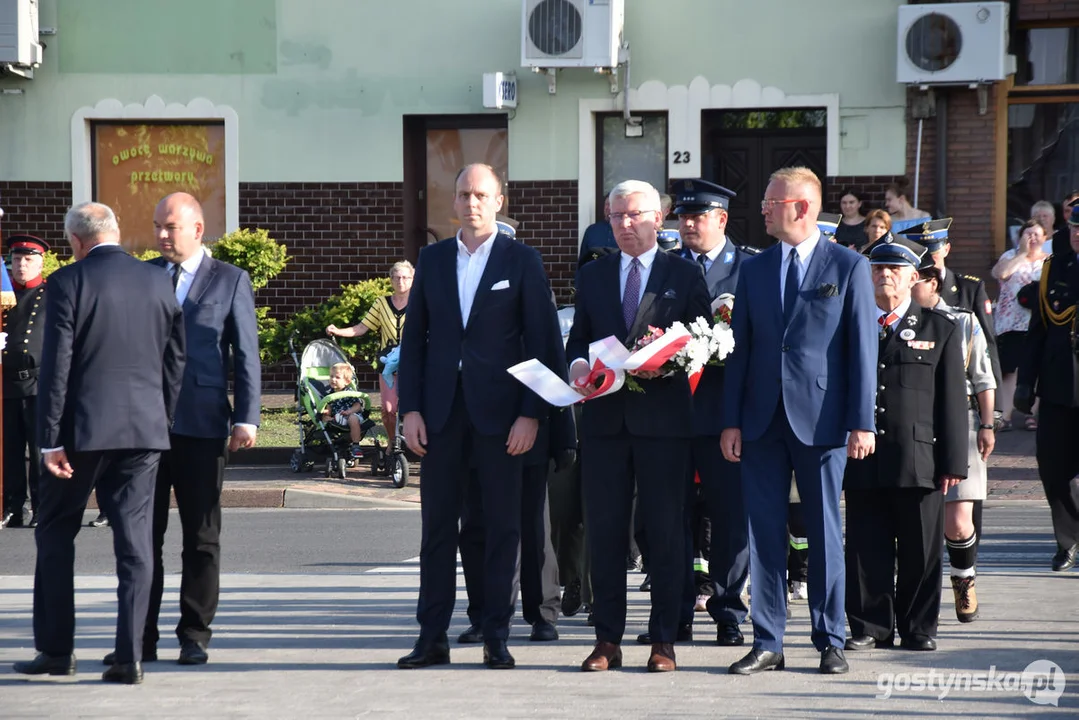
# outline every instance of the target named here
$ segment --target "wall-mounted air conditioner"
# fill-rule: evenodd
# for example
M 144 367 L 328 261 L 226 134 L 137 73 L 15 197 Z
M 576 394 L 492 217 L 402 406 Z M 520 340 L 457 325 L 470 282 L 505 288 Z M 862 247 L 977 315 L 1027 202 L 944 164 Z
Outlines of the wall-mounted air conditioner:
M 907 5 L 898 7 L 897 83 L 926 85 L 990 83 L 1003 80 L 1015 71 L 1015 58 L 1007 54 L 1009 5 L 1005 2 L 963 2 Z
M 624 0 L 522 0 L 522 66 L 533 68 L 555 68 L 578 67 L 606 68 L 617 67 L 624 19 Z

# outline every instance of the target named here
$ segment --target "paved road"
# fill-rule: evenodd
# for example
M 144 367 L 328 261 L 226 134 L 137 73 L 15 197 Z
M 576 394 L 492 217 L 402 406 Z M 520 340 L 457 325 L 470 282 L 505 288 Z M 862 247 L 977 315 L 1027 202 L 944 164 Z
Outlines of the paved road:
M 225 576 L 210 665 L 184 669 L 166 660 L 175 650 L 162 642 L 163 661 L 147 665 L 147 683 L 137 688 L 110 687 L 98 682 L 98 658 L 112 647 L 115 579 L 87 571 L 77 579 L 79 675 L 75 679 L 23 678 L 7 671 L 10 661 L 31 656 L 31 576 L 9 574 L 27 539 L 0 538 L 0 717 L 196 717 L 200 718 L 387 717 L 804 717 L 923 716 L 1026 717 L 1050 714 L 1072 718 L 1079 714 L 1079 609 L 1076 602 L 1079 573 L 1053 574 L 1046 570 L 1053 548 L 1044 507 L 1014 503 L 986 510 L 986 524 L 993 529 L 983 546 L 979 587 L 984 616 L 971 626 L 957 623 L 946 593 L 937 653 L 883 650 L 851 655 L 852 673 L 839 677 L 818 676 L 805 602 L 796 603 L 787 639 L 788 670 L 749 678 L 729 677 L 724 670 L 743 651 L 711 645 L 709 623 L 698 622 L 698 642 L 678 647 L 679 672 L 660 676 L 644 674 L 645 648 L 626 643 L 626 670 L 596 676 L 576 671 L 593 639 L 581 615 L 560 621 L 560 643 L 528 644 L 524 628 L 517 624 L 510 643 L 520 668 L 507 674 L 482 670 L 480 648 L 454 645 L 452 666 L 404 673 L 392 665 L 413 641 L 418 566 L 414 561 L 419 520 L 416 511 L 227 511 L 229 573 Z M 1059 665 L 1050 690 L 1031 691 L 1038 701 L 1056 697 L 1060 706 L 1032 704 L 1020 689 L 1020 672 L 1039 659 Z M 87 531 L 79 546 L 87 568 L 109 566 L 106 531 Z M 985 681 L 991 672 L 990 690 L 909 690 L 909 682 Z M 628 633 L 639 632 L 647 622 L 647 595 L 631 591 Z M 461 587 L 452 633 L 466 626 Z M 169 574 L 165 601 L 174 603 L 178 576 Z M 165 626 L 175 621 L 175 606 L 166 607 Z

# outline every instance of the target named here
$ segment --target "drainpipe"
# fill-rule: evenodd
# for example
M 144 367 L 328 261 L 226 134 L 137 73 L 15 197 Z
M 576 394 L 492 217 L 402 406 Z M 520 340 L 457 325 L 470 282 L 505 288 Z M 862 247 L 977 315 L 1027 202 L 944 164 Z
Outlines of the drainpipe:
M 935 168 L 934 208 L 933 217 L 938 218 L 947 216 L 947 171 L 948 137 L 947 131 L 948 117 L 947 111 L 948 107 L 946 94 L 938 89 L 935 100 L 936 112 L 936 145 Z

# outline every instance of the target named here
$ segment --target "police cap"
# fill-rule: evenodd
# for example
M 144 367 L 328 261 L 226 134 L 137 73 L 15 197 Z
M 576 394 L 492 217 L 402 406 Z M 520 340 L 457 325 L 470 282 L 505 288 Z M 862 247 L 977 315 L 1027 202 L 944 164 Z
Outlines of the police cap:
M 900 231 L 899 234 L 922 245 L 931 253 L 935 253 L 948 244 L 948 229 L 952 222 L 952 218 L 940 218 L 942 219 L 931 220 L 912 226 Z
M 689 215 L 702 214 L 718 208 L 727 210 L 730 199 L 736 196 L 735 192 L 717 184 L 699 179 L 676 181 L 671 187 L 671 193 L 674 197 L 672 213 L 676 215 L 688 214 Z

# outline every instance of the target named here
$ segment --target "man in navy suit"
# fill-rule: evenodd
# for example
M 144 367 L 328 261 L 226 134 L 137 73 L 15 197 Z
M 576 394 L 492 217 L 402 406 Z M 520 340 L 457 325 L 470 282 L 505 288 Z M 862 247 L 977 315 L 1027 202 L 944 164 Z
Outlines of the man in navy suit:
M 218 605 L 220 582 L 221 493 L 226 452 L 254 446 L 260 411 L 261 370 L 253 292 L 247 272 L 212 257 L 203 250 L 204 219 L 200 203 L 188 193 L 174 193 L 161 200 L 155 210 L 154 225 L 161 256 L 150 263 L 167 268 L 183 311 L 187 337 L 187 360 L 180 399 L 171 431 L 171 450 L 163 455 L 158 475 L 154 511 L 154 580 L 143 655 L 156 660 L 156 643 L 159 638 L 158 621 L 163 592 L 164 571 L 162 550 L 169 516 L 170 493 L 174 491 L 183 533 L 182 574 L 180 592 L 180 619 L 175 630 L 180 643 L 179 664 L 192 665 L 207 663 L 212 621 Z M 228 394 L 230 355 L 233 369 L 235 407 L 230 406 Z
M 786 531 L 791 473 L 796 479 L 809 539 L 809 599 L 814 647 L 821 652 L 821 673 L 845 673 L 844 559 L 839 501 L 847 457 L 862 459 L 874 451 L 875 357 L 877 330 L 874 294 L 867 259 L 850 250 L 823 239 L 815 224 L 821 207 L 821 184 L 815 173 L 799 166 L 773 172 L 761 205 L 767 232 L 781 242 L 745 262 L 738 280 L 732 322 L 736 345 L 726 364 L 722 450 L 728 461 L 742 463 L 744 500 L 750 521 L 754 646 L 750 653 L 730 667 L 731 674 L 748 674 L 784 666 L 783 644 L 786 616 Z
M 503 205 L 502 182 L 489 165 L 466 165 L 456 179 L 454 207 L 462 226 L 458 235 L 420 250 L 401 347 L 399 389 L 405 442 L 424 459 L 421 472 L 421 510 L 420 589 L 417 613 L 421 633 L 412 652 L 397 662 L 402 669 L 449 663 L 447 636 L 456 594 L 456 557 L 459 521 L 470 469 L 479 485 L 485 531 L 484 598 L 481 622 L 486 666 L 498 669 L 514 668 L 515 662 L 506 645 L 513 608 L 513 581 L 520 537 L 523 457 L 535 443 L 540 418 L 547 415 L 550 407 L 505 371 L 513 365 L 533 357 L 552 367 L 560 337 L 552 295 L 539 252 L 497 231 L 496 215 Z
M 105 204 L 85 203 L 68 210 L 64 227 L 77 262 L 55 272 L 50 278 L 39 382 L 37 435 L 46 471 L 40 479 L 38 545 L 34 592 L 34 636 L 38 656 L 32 661 L 15 663 L 14 671 L 27 674 L 71 675 L 75 673 L 74 543 L 91 490 L 95 489 L 113 529 L 119 586 L 114 661 L 102 676 L 105 681 L 134 684 L 142 682 L 142 637 L 152 578 L 151 523 L 154 483 L 161 451 L 169 449 L 169 433 L 184 370 L 184 325 L 166 274 L 131 257 L 119 245 L 119 231 L 114 213 Z
M 690 446 L 692 407 L 688 380 L 684 372 L 661 378 L 657 372 L 637 375 L 643 393 L 621 391 L 584 403 L 580 425 L 582 477 L 594 599 L 593 606 L 597 643 L 582 665 L 583 671 L 602 671 L 621 667 L 626 614 L 625 562 L 635 482 L 648 544 L 648 564 L 652 574 L 649 671 L 675 671 L 675 648 L 685 567 L 683 517 Z M 610 218 L 620 250 L 582 266 L 575 301 L 574 322 L 565 351 L 570 363 L 570 378 L 584 395 L 592 390 L 579 385 L 589 372 L 588 344 L 612 335 L 631 348 L 652 326 L 667 329 L 677 320 L 687 324 L 710 313 L 708 290 L 699 267 L 672 253 L 658 251 L 657 236 L 662 220 L 658 191 L 646 182 L 626 181 L 616 186 L 610 194 Z
M 725 646 L 743 645 L 744 639 L 738 627 L 749 611 L 741 597 L 749 572 L 749 548 L 746 515 L 742 499 L 740 465 L 726 461 L 721 451 L 719 438 L 723 428 L 721 413 L 724 367 L 705 366 L 693 396 L 693 433 L 690 478 L 696 473 L 705 496 L 706 518 L 710 523 L 710 544 L 708 560 L 708 571 L 714 592 L 707 602 L 708 612 L 717 624 L 717 644 Z M 734 295 L 742 264 L 752 256 L 734 244 L 725 234 L 729 201 L 736 194 L 727 188 L 702 180 L 685 180 L 675 184 L 673 212 L 679 220 L 679 229 L 684 245 L 683 256 L 699 265 L 704 273 L 710 296 L 713 300 L 724 294 Z M 687 587 L 683 601 L 690 616 L 696 595 L 691 560 L 687 572 Z

